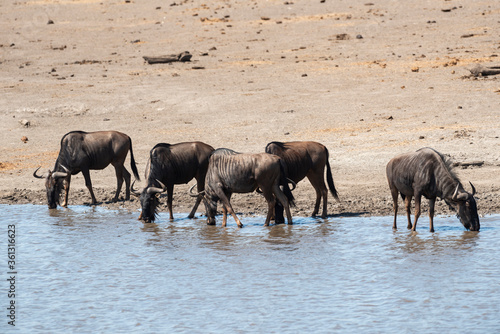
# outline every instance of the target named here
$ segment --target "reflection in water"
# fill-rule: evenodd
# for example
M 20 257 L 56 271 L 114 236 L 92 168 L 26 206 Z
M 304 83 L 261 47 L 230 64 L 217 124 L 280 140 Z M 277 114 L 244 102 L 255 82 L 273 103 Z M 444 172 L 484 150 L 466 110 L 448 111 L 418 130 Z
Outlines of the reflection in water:
M 442 235 L 438 232 L 436 233 L 422 233 L 409 231 L 406 233 L 400 233 L 394 232 L 394 249 L 400 248 L 402 250 L 407 253 L 414 253 L 425 252 L 436 253 L 445 252 L 451 250 L 455 250 L 470 251 L 476 246 L 481 234 L 477 232 L 463 231 L 457 229 L 451 234 Z
M 17 224 L 19 259 L 19 325 L 23 332 L 126 332 L 132 329 L 143 332 L 180 332 L 193 333 L 218 332 L 432 332 L 439 328 L 449 332 L 498 332 L 500 277 L 498 258 L 500 254 L 500 215 L 482 218 L 482 232 L 466 232 L 451 218 L 437 216 L 436 233 L 430 233 L 424 228 L 414 233 L 406 230 L 392 231 L 392 217 L 336 217 L 327 219 L 297 218 L 294 225 L 263 226 L 264 217 L 245 217 L 245 228 L 207 226 L 204 219 L 161 220 L 155 224 L 139 223 L 136 213 L 92 207 L 74 206 L 67 209 L 48 210 L 46 206 L 0 206 L 1 212 Z

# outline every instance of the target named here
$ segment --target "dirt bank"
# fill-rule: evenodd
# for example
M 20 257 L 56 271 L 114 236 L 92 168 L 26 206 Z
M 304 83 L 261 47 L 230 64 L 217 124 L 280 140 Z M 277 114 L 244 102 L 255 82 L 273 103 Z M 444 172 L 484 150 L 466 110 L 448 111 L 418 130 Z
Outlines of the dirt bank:
M 456 169 L 466 188 L 469 180 L 476 186 L 480 214 L 500 213 L 500 83 L 496 76 L 472 78 L 469 70 L 478 65 L 499 66 L 500 41 L 498 37 L 500 6 L 497 2 L 415 1 L 402 5 L 397 1 L 234 1 L 92 1 L 40 0 L 0 4 L 0 66 L 2 70 L 0 109 L 0 203 L 45 203 L 43 183 L 31 176 L 35 167 L 52 168 L 59 149 L 60 138 L 69 131 L 119 130 L 131 136 L 139 169 L 143 172 L 150 148 L 159 142 L 203 141 L 215 147 L 226 147 L 245 152 L 262 152 L 269 141 L 315 140 L 328 146 L 335 181 L 342 203 L 329 202 L 329 212 L 333 214 L 387 215 L 391 213 L 392 204 L 385 178 L 385 165 L 394 155 L 426 146 L 433 147 L 457 162 L 482 161 L 482 165 Z M 112 198 L 116 182 L 112 168 L 91 173 L 98 199 L 105 202 Z M 260 194 L 234 196 L 235 210 L 245 214 L 262 213 L 266 205 Z M 295 215 L 310 215 L 314 202 L 314 191 L 306 180 L 297 189 Z M 69 204 L 83 204 L 90 200 L 80 174 L 73 179 Z M 142 58 L 181 53 L 185 51 L 192 53 L 191 61 L 149 65 Z M 187 212 L 193 200 L 185 194 L 188 186 L 176 187 L 175 208 L 176 212 Z M 138 208 L 137 201 L 109 205 L 124 205 L 134 211 Z M 446 206 L 439 205 L 436 213 L 448 213 Z

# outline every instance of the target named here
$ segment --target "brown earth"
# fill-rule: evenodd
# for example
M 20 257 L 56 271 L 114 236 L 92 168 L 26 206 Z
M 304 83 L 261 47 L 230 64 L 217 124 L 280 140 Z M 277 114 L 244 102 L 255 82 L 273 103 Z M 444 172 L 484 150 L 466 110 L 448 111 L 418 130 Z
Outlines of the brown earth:
M 327 145 L 341 204 L 330 200 L 329 212 L 336 215 L 386 215 L 391 213 L 392 205 L 385 177 L 385 165 L 393 155 L 427 146 L 433 147 L 457 162 L 483 162 L 480 166 L 456 169 L 467 189 L 469 179 L 476 186 L 480 214 L 500 213 L 500 82 L 496 76 L 472 78 L 469 70 L 477 65 L 498 66 L 500 49 L 499 28 L 500 3 L 496 1 L 352 1 L 213 1 L 157 1 L 33 0 L 0 3 L 0 92 L 0 203 L 46 203 L 43 182 L 31 176 L 35 168 L 52 169 L 58 152 L 60 138 L 69 131 L 119 130 L 131 136 L 138 167 L 143 172 L 150 148 L 159 142 L 203 141 L 215 147 L 226 147 L 245 152 L 261 152 L 269 141 L 315 140 Z M 91 172 L 97 198 L 109 207 L 123 206 L 137 211 L 138 201 L 107 204 L 114 194 L 116 180 L 112 169 Z M 242 214 L 262 214 L 267 206 L 260 194 L 234 195 L 234 208 Z M 297 206 L 292 212 L 297 216 L 309 216 L 314 202 L 314 190 L 305 180 L 296 189 Z M 174 54 L 191 51 L 191 62 L 148 65 L 142 57 Z M 90 200 L 82 175 L 73 178 L 70 204 L 83 204 Z M 189 185 L 176 187 L 175 212 L 188 212 L 193 200 L 185 194 Z M 437 213 L 449 213 L 443 204 L 437 206 Z

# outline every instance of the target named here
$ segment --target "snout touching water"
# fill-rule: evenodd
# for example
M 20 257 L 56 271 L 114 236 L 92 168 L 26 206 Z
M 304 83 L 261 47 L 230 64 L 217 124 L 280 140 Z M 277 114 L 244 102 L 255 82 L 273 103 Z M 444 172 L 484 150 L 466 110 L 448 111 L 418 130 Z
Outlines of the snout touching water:
M 481 233 L 468 231 L 452 216 L 436 216 L 436 233 L 429 233 L 425 222 L 412 232 L 405 229 L 390 232 L 394 217 L 338 217 L 323 219 L 294 217 L 294 224 L 263 226 L 266 217 L 245 216 L 245 229 L 239 229 L 231 218 L 226 228 L 207 225 L 204 217 L 188 220 L 187 213 L 170 222 L 168 213 L 160 213 L 156 224 L 137 221 L 137 212 L 90 207 L 71 206 L 67 209 L 48 210 L 46 205 L 0 205 L 0 213 L 9 220 L 1 225 L 4 246 L 9 225 L 16 225 L 16 268 L 18 277 L 15 301 L 18 306 L 16 326 L 22 332 L 66 333 L 71 332 L 262 333 L 340 332 L 395 333 L 420 332 L 499 333 L 500 295 L 500 240 L 500 215 L 481 217 Z M 0 331 L 6 330 L 5 309 Z

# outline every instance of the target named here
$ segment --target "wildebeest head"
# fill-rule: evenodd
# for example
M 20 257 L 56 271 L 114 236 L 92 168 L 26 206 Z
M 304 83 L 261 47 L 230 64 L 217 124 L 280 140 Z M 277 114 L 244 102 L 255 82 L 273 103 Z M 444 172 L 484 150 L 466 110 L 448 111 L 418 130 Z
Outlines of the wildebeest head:
M 53 172 L 49 170 L 43 175 L 38 175 L 37 172 L 40 168 L 40 167 L 34 171 L 33 175 L 35 178 L 44 179 L 45 181 L 46 193 L 47 197 L 47 201 L 49 209 L 55 209 L 59 203 L 59 199 L 61 192 L 63 188 L 63 179 L 68 176 L 68 172 Z M 66 168 L 63 169 L 67 170 Z
M 203 198 L 206 209 L 207 221 L 207 225 L 215 225 L 216 223 L 215 217 L 217 213 L 217 199 L 212 196 L 210 196 L 205 193 L 205 194 L 204 198 Z
M 157 208 L 159 204 L 159 195 L 167 190 L 165 185 L 158 180 L 155 180 L 160 184 L 161 188 L 152 186 L 146 187 L 140 192 L 133 189 L 133 183 L 131 189 L 131 193 L 138 197 L 140 201 L 142 210 L 141 215 L 139 219 L 147 223 L 152 223 L 156 220 L 157 212 Z
M 470 182 L 472 189 L 472 195 L 464 190 L 460 191 L 458 184 L 452 197 L 453 205 L 457 211 L 457 215 L 459 219 L 464 226 L 468 230 L 475 231 L 479 231 L 480 227 L 479 216 L 478 218 L 477 207 L 476 202 L 474 197 L 476 190 L 474 186 Z

